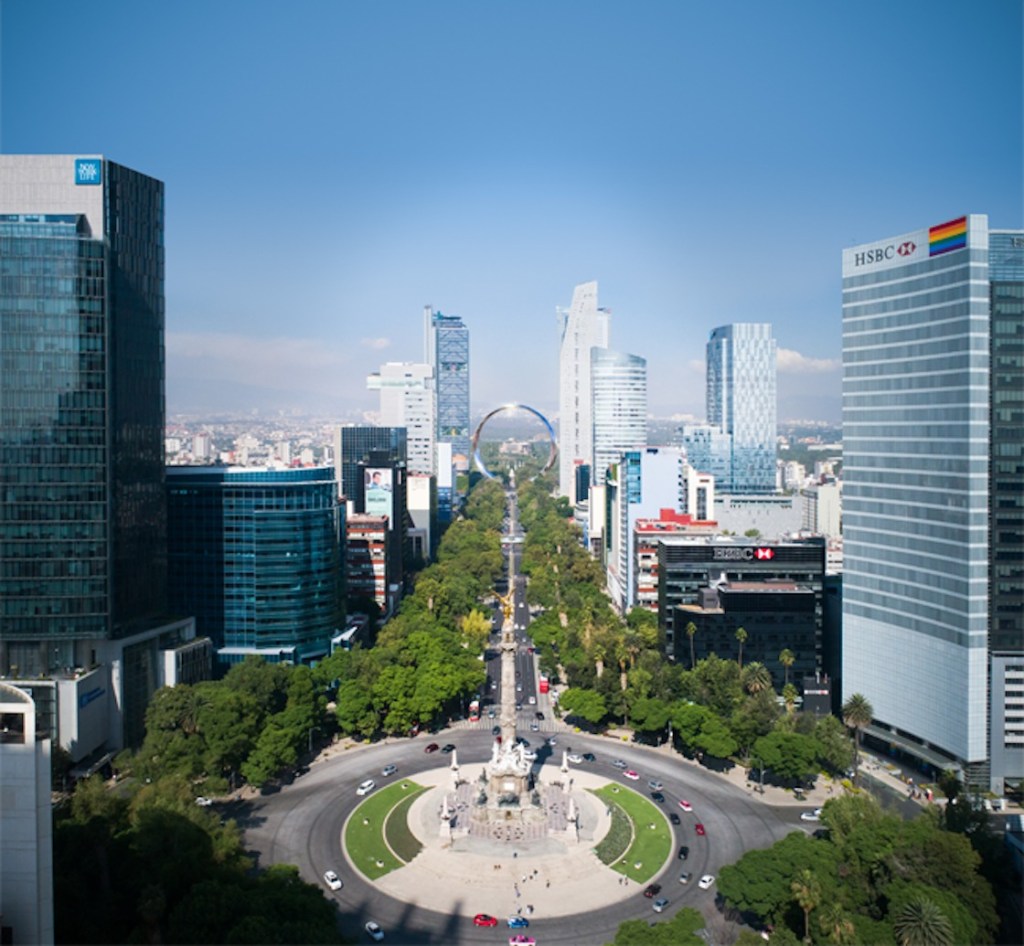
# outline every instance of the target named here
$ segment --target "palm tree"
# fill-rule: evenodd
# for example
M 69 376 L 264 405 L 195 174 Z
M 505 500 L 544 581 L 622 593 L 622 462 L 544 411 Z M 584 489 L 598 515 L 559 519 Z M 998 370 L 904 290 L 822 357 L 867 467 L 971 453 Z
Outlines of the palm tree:
M 762 663 L 754 661 L 748 664 L 743 673 L 743 683 L 746 690 L 753 695 L 771 688 L 771 675 L 767 668 Z
M 784 683 L 789 684 L 789 671 L 795 661 L 795 656 L 792 651 L 787 648 L 782 650 L 779 656 L 779 661 L 784 668 L 785 676 Z
M 954 938 L 950 921 L 932 901 L 924 897 L 919 896 L 903 905 L 894 916 L 893 927 L 897 942 L 901 946 L 953 946 Z
M 695 669 L 694 637 L 697 632 L 697 626 L 692 621 L 687 624 L 685 629 L 686 633 L 689 638 L 691 655 L 691 670 Z
M 742 627 L 739 627 L 735 633 L 735 637 L 739 643 L 738 658 L 738 664 L 740 669 L 742 670 L 742 658 L 743 646 L 748 637 L 746 630 Z
M 783 687 L 782 694 L 788 713 L 793 713 L 796 701 L 799 695 L 797 688 L 792 683 L 788 683 Z
M 869 724 L 873 718 L 873 708 L 865 696 L 859 693 L 854 693 L 842 706 L 841 713 L 844 724 L 854 731 L 855 752 L 854 761 L 854 784 L 856 784 L 859 773 L 859 755 L 861 730 Z
M 804 911 L 805 923 L 804 941 L 810 944 L 809 921 L 810 913 L 819 905 L 821 898 L 821 891 L 819 883 L 811 870 L 803 869 L 791 883 L 791 892 L 798 905 Z
M 840 904 L 833 902 L 823 909 L 819 914 L 819 926 L 830 942 L 838 946 L 853 943 L 855 939 L 855 927 L 844 909 Z

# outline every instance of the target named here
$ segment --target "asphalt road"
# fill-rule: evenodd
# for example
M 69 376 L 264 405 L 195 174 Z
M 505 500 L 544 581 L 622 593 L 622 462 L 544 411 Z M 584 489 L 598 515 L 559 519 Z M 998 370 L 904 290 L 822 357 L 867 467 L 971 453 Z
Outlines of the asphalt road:
M 324 893 L 338 904 L 343 932 L 369 942 L 362 925 L 371 918 L 385 929 L 389 943 L 507 943 L 508 932 L 503 923 L 498 929 L 476 929 L 470 916 L 453 917 L 413 907 L 385 895 L 349 867 L 339 847 L 343 823 L 359 801 L 354 789 L 367 776 L 382 784 L 381 768 L 390 762 L 398 766 L 398 778 L 446 764 L 448 757 L 422 751 L 431 738 L 423 736 L 352 750 L 317 763 L 309 771 L 276 793 L 222 807 L 244 827 L 247 848 L 256 854 L 261 868 L 277 863 L 297 864 L 305 880 L 323 886 L 322 875 L 328 869 L 335 869 L 345 882 L 342 891 Z M 799 823 L 799 811 L 774 810 L 713 775 L 683 767 L 668 754 L 626 744 L 619 746 L 597 736 L 561 736 L 556 752 L 542 752 L 538 761 L 558 766 L 564 742 L 571 741 L 573 750 L 594 752 L 598 761 L 585 767 L 614 781 L 649 793 L 648 779 L 663 781 L 664 811 L 678 811 L 682 823 L 674 828 L 674 852 L 685 843 L 691 850 L 685 865 L 673 857 L 655 880 L 671 903 L 666 912 L 657 917 L 639 890 L 633 900 L 567 917 L 533 920 L 529 932 L 541 944 L 605 943 L 623 919 L 665 919 L 683 905 L 695 906 L 710 917 L 716 913 L 715 892 L 698 890 L 696 879 L 738 859 L 746 850 L 769 846 L 795 828 L 815 827 Z M 482 761 L 489 756 L 491 741 L 489 729 L 452 730 L 433 739 L 452 742 L 458 747 L 460 763 Z M 642 776 L 639 782 L 626 781 L 611 763 L 619 757 Z M 682 797 L 692 803 L 694 814 L 685 814 L 677 805 Z M 688 886 L 679 885 L 678 875 L 684 869 L 693 876 Z M 706 826 L 706 837 L 696 836 L 693 825 L 698 819 Z

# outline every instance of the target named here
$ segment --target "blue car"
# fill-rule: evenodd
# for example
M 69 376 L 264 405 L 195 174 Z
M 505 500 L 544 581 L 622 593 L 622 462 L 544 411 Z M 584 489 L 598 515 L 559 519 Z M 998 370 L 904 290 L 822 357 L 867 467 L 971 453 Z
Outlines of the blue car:
M 518 915 L 508 917 L 507 924 L 509 928 L 525 928 L 529 926 L 529 922 L 525 917 Z

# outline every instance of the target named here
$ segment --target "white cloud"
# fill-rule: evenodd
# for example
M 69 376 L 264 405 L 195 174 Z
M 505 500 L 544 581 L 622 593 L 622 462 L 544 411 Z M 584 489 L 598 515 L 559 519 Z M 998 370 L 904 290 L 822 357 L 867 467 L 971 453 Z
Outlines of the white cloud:
M 792 350 L 780 348 L 777 351 L 777 368 L 780 373 L 799 374 L 821 374 L 839 370 L 841 362 L 837 359 L 826 359 L 810 358 Z
M 360 344 L 364 347 L 374 350 L 381 350 L 391 347 L 392 343 L 391 339 L 386 337 L 378 337 L 376 338 L 365 338 L 361 339 Z

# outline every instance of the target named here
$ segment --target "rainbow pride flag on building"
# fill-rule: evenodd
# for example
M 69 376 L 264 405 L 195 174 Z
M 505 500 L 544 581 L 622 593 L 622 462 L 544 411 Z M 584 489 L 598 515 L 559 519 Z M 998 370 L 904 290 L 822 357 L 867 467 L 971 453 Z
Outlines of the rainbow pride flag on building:
M 966 216 L 929 228 L 929 256 L 933 257 L 951 251 L 965 247 L 967 243 L 967 220 Z

